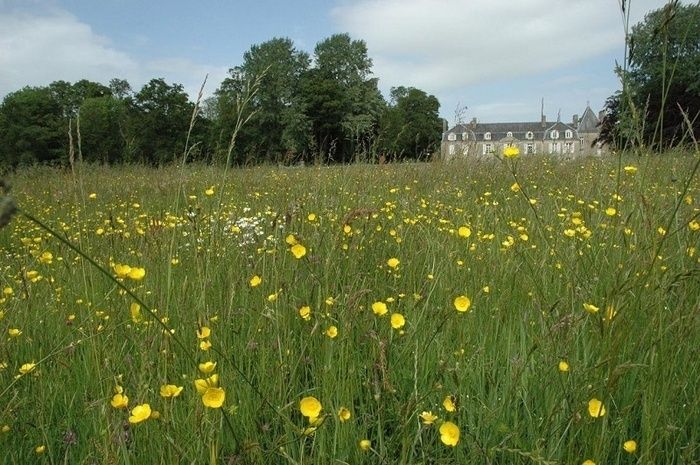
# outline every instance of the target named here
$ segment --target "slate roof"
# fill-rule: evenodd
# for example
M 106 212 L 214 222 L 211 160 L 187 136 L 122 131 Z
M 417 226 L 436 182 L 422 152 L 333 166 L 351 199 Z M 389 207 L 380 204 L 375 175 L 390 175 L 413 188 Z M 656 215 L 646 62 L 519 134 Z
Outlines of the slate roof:
M 598 118 L 591 109 L 590 106 L 587 106 L 579 121 L 578 127 L 578 131 L 582 133 L 586 133 L 599 132 L 598 126 L 599 122 Z

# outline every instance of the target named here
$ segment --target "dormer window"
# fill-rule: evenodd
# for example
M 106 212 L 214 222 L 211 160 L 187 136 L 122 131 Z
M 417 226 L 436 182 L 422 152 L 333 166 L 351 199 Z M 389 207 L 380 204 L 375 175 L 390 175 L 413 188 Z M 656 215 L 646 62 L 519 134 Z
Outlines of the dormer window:
M 451 141 L 456 141 L 456 134 L 454 133 L 449 133 L 448 136 L 448 140 Z
M 463 133 L 462 134 L 462 140 L 464 141 L 468 140 L 468 134 L 469 133 L 465 132 Z
M 559 132 L 556 130 L 552 130 L 550 134 L 551 138 L 554 139 L 558 139 L 559 137 Z
M 573 134 L 571 130 L 566 130 L 565 135 L 566 138 L 569 139 L 573 138 Z
M 534 138 L 534 136 L 533 132 L 529 131 L 526 134 L 526 139 L 531 140 L 535 139 Z
M 511 138 L 513 137 L 513 133 L 509 131 L 508 133 L 507 131 L 507 137 Z
M 491 134 L 490 132 L 486 132 L 484 135 L 484 140 L 491 140 Z

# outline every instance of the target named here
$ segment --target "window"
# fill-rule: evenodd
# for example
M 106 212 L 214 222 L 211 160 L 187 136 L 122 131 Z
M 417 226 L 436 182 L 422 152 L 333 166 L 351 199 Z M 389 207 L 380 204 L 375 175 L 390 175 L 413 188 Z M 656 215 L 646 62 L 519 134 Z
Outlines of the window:
M 571 130 L 566 130 L 565 134 L 565 138 L 569 139 L 573 138 L 573 134 Z
M 463 144 L 462 147 L 462 154 L 465 156 L 467 156 L 469 151 L 469 146 L 467 144 Z
M 488 143 L 483 145 L 482 154 L 488 154 L 493 153 L 493 148 L 492 144 Z
M 529 131 L 526 134 L 526 139 L 530 140 L 534 139 L 534 135 L 533 132 Z
M 525 146 L 525 154 L 533 154 L 535 153 L 534 148 L 534 144 L 532 143 L 527 143 Z
M 580 146 L 579 147 L 579 151 L 583 151 L 584 149 L 584 139 L 585 138 L 581 137 L 579 139 Z
M 464 141 L 468 140 L 468 134 L 467 132 L 463 132 L 462 135 L 462 140 Z
M 550 134 L 550 137 L 553 139 L 558 139 L 559 137 L 559 132 L 556 130 L 552 130 Z
M 511 138 L 513 137 L 513 133 L 509 131 L 508 133 L 507 131 L 507 137 Z
M 448 136 L 448 140 L 451 141 L 455 141 L 456 139 L 456 134 L 454 133 L 449 133 Z
M 564 150 L 563 153 L 573 153 L 574 151 L 572 142 L 565 142 L 564 146 Z
M 486 132 L 484 135 L 484 140 L 491 140 L 491 134 L 490 132 Z
M 450 143 L 448 151 L 449 155 L 454 155 L 455 151 L 455 145 Z

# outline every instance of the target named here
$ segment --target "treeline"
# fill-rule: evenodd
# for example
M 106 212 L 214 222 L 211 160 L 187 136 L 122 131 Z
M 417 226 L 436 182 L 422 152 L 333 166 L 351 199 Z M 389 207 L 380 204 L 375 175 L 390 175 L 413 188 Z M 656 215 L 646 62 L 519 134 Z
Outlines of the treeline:
M 671 147 L 692 145 L 700 136 L 700 4 L 685 5 L 673 0 L 663 7 L 647 14 L 643 21 L 633 27 L 627 37 L 627 63 L 617 66 L 616 70 L 623 83 L 623 89 L 608 98 L 605 107 L 606 114 L 601 124 L 601 141 L 615 148 L 624 149 L 643 147 L 658 151 L 666 150 Z
M 211 97 L 202 101 L 196 119 L 191 120 L 195 106 L 180 84 L 170 84 L 162 79 L 153 79 L 136 92 L 126 80 L 116 78 L 105 84 L 83 80 L 73 83 L 58 80 L 45 87 L 27 87 L 7 95 L 0 106 L 0 159 L 5 166 L 41 163 L 66 164 L 71 152 L 85 161 L 103 163 L 135 162 L 161 164 L 182 159 L 189 128 L 187 159 L 220 162 L 226 159 L 231 136 L 238 122 L 245 121 L 238 132 L 230 161 L 235 164 L 266 162 L 348 162 L 356 160 L 377 160 L 426 159 L 439 148 L 442 126 L 437 98 L 418 89 L 402 87 L 392 88 L 388 103 L 378 89 L 378 80 L 372 77 L 372 63 L 363 40 L 352 40 L 348 34 L 337 34 L 319 42 L 312 56 L 296 48 L 291 40 L 279 37 L 253 46 L 244 54 L 242 64 L 233 68 Z

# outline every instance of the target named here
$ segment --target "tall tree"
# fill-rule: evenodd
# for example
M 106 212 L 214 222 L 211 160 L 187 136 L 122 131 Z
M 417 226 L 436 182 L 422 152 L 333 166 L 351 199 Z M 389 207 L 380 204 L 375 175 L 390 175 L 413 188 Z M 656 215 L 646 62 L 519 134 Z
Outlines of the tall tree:
M 634 136 L 640 142 L 653 148 L 661 149 L 687 140 L 687 128 L 681 111 L 686 112 L 693 123 L 693 130 L 697 136 L 700 132 L 700 4 L 685 5 L 673 0 L 661 8 L 646 15 L 643 21 L 633 27 L 628 39 L 629 49 L 629 69 L 625 71 L 617 68 L 625 85 L 619 96 L 612 96 L 608 101 L 601 140 L 618 145 Z M 631 135 L 630 128 L 635 128 Z
M 438 147 L 442 130 L 442 122 L 439 116 L 439 103 L 437 98 L 421 90 L 410 87 L 397 87 L 391 89 L 391 97 L 389 105 L 382 115 L 377 146 L 380 151 L 392 159 L 425 159 L 435 151 Z
M 307 70 L 310 63 L 309 55 L 296 49 L 289 38 L 274 38 L 266 42 L 252 46 L 244 55 L 243 64 L 230 70 L 229 76 L 221 85 L 217 92 L 219 122 L 218 131 L 226 132 L 232 130 L 236 109 L 235 101 L 249 90 L 246 85 L 258 79 L 257 91 L 249 109 L 254 115 L 239 135 L 239 147 L 258 158 L 269 160 L 278 159 L 288 154 L 292 157 L 306 148 L 308 135 L 308 125 L 302 102 L 298 96 L 299 80 L 303 72 Z
M 311 117 L 315 143 L 319 151 L 327 157 L 340 161 L 349 161 L 358 153 L 367 149 L 376 135 L 379 117 L 384 105 L 384 101 L 377 87 L 378 79 L 370 77 L 372 61 L 368 56 L 366 44 L 360 40 L 352 40 L 348 34 L 336 34 L 318 43 L 314 52 L 316 67 L 306 75 L 303 86 L 303 93 L 308 105 L 308 113 Z
M 105 163 L 114 163 L 122 161 L 125 153 L 126 141 L 126 125 L 127 109 L 124 101 L 110 96 L 86 98 L 80 107 L 81 151 L 84 160 Z
M 0 106 L 0 160 L 13 167 L 18 164 L 45 163 L 54 163 L 64 161 L 66 157 L 67 124 L 64 127 L 63 107 L 51 90 L 46 87 L 26 87 L 20 90 L 7 95 Z
M 130 120 L 129 130 L 136 140 L 136 152 L 135 156 L 137 160 L 157 164 L 172 162 L 176 156 L 182 154 L 183 148 L 193 109 L 193 105 L 190 101 L 181 84 L 167 84 L 163 78 L 149 80 L 134 97 L 134 106 Z

